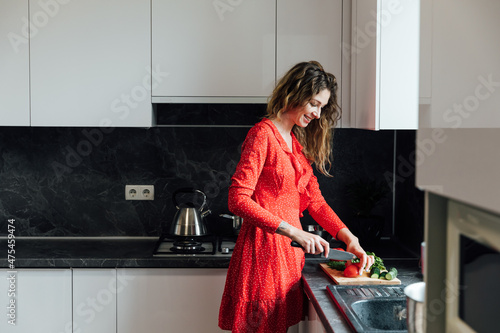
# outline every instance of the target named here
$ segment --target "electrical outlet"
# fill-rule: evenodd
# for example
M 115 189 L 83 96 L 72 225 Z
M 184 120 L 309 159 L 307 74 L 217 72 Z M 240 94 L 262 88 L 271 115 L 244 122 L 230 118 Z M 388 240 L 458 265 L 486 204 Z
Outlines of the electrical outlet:
M 154 200 L 154 185 L 126 185 L 125 188 L 125 199 L 128 200 Z

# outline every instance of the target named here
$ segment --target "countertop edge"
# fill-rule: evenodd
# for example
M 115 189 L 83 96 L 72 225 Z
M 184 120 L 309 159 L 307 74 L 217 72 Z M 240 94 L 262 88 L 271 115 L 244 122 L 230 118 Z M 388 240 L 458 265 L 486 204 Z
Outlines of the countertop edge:
M 106 268 L 229 268 L 230 257 L 195 257 L 191 258 L 179 257 L 171 257 L 167 258 L 27 258 L 17 259 L 12 267 L 5 259 L 0 264 L 0 269 L 18 270 L 19 269 L 73 269 L 83 268 L 91 269 Z
M 186 255 L 180 254 L 176 255 L 154 256 L 153 251 L 158 240 L 154 237 L 88 237 L 84 238 L 68 237 L 17 237 L 12 245 L 5 239 L 0 239 L 0 248 L 6 248 L 5 255 L 0 261 L 0 269 L 61 268 L 228 268 L 230 263 L 231 255 L 218 253 L 214 254 Z M 8 251 L 12 251 L 12 256 Z
M 304 285 L 304 291 L 308 298 L 310 300 L 322 323 L 324 328 L 325 328 L 326 332 L 331 333 L 335 333 L 332 328 L 325 315 L 322 308 L 319 304 L 315 296 L 308 283 L 307 284 L 307 279 L 303 277 Z
M 354 332 L 350 325 L 341 312 L 330 295 L 326 287 L 335 284 L 319 267 L 319 263 L 324 262 L 324 260 L 306 259 L 306 263 L 302 272 L 302 276 L 304 291 L 314 307 L 321 322 L 327 333 L 350 333 Z M 398 275 L 401 281 L 403 286 L 422 281 L 423 277 L 418 266 L 418 260 L 384 260 L 386 266 L 397 267 L 400 272 Z

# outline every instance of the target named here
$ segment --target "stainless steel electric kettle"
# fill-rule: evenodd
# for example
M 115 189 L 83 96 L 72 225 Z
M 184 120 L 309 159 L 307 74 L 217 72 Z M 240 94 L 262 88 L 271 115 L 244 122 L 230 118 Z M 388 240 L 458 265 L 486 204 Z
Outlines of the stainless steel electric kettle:
M 206 194 L 200 190 L 189 188 L 183 188 L 175 191 L 172 196 L 173 202 L 177 210 L 170 228 L 170 235 L 175 236 L 188 237 L 203 236 L 209 234 L 204 220 L 205 216 L 211 213 L 210 209 L 204 210 L 206 205 Z M 176 196 L 180 193 L 186 193 L 201 194 L 203 197 L 203 202 L 200 207 L 197 208 L 195 204 L 191 202 L 187 202 L 179 204 L 177 201 Z

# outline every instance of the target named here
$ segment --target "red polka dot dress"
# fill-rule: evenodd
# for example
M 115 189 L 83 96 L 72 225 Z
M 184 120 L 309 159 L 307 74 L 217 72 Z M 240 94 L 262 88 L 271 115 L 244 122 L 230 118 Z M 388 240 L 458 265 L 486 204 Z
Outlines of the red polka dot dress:
M 309 162 L 302 152 L 302 147 L 292 133 L 293 151 L 291 151 L 273 123 L 265 118 L 249 131 L 242 147 L 241 159 L 233 176 L 229 192 L 229 210 L 244 219 L 232 256 L 227 276 L 219 314 L 219 325 L 221 329 L 237 332 L 262 332 L 275 333 L 286 332 L 287 328 L 299 322 L 302 316 L 302 303 L 301 272 L 305 261 L 303 249 L 291 247 L 289 238 L 276 233 L 279 224 L 284 221 L 298 228 L 302 228 L 299 219 L 306 208 L 311 216 L 332 235 L 336 235 L 339 230 L 345 226 L 325 201 L 319 189 L 319 185 Z

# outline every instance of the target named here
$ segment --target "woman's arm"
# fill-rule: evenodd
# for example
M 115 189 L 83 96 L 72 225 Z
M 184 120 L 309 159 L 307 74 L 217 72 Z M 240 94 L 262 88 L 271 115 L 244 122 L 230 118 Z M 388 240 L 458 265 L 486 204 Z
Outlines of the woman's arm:
M 337 239 L 343 241 L 347 246 L 347 251 L 353 253 L 360 259 L 361 267 L 358 274 L 362 275 L 363 267 L 369 272 L 369 269 L 374 262 L 374 256 L 368 256 L 361 246 L 360 246 L 358 238 L 348 229 L 333 210 L 326 202 L 320 191 L 316 176 L 312 176 L 308 186 L 311 197 L 311 201 L 308 207 L 308 210 L 311 216 L 328 232 Z
M 241 156 L 235 172 L 232 177 L 228 195 L 228 208 L 234 214 L 242 217 L 246 222 L 253 224 L 267 232 L 274 233 L 278 227 L 282 220 L 264 208 L 255 201 L 253 197 L 258 181 L 266 162 L 267 157 L 270 152 L 269 135 L 268 131 L 261 126 L 255 125 L 249 132 L 242 146 Z
M 317 222 L 329 233 L 334 237 L 337 238 L 337 233 L 342 229 L 347 227 L 333 210 L 326 202 L 319 188 L 319 185 L 316 176 L 312 175 L 307 186 L 308 192 L 310 196 L 310 200 L 307 209 L 312 218 Z M 312 167 L 311 170 L 312 173 Z

